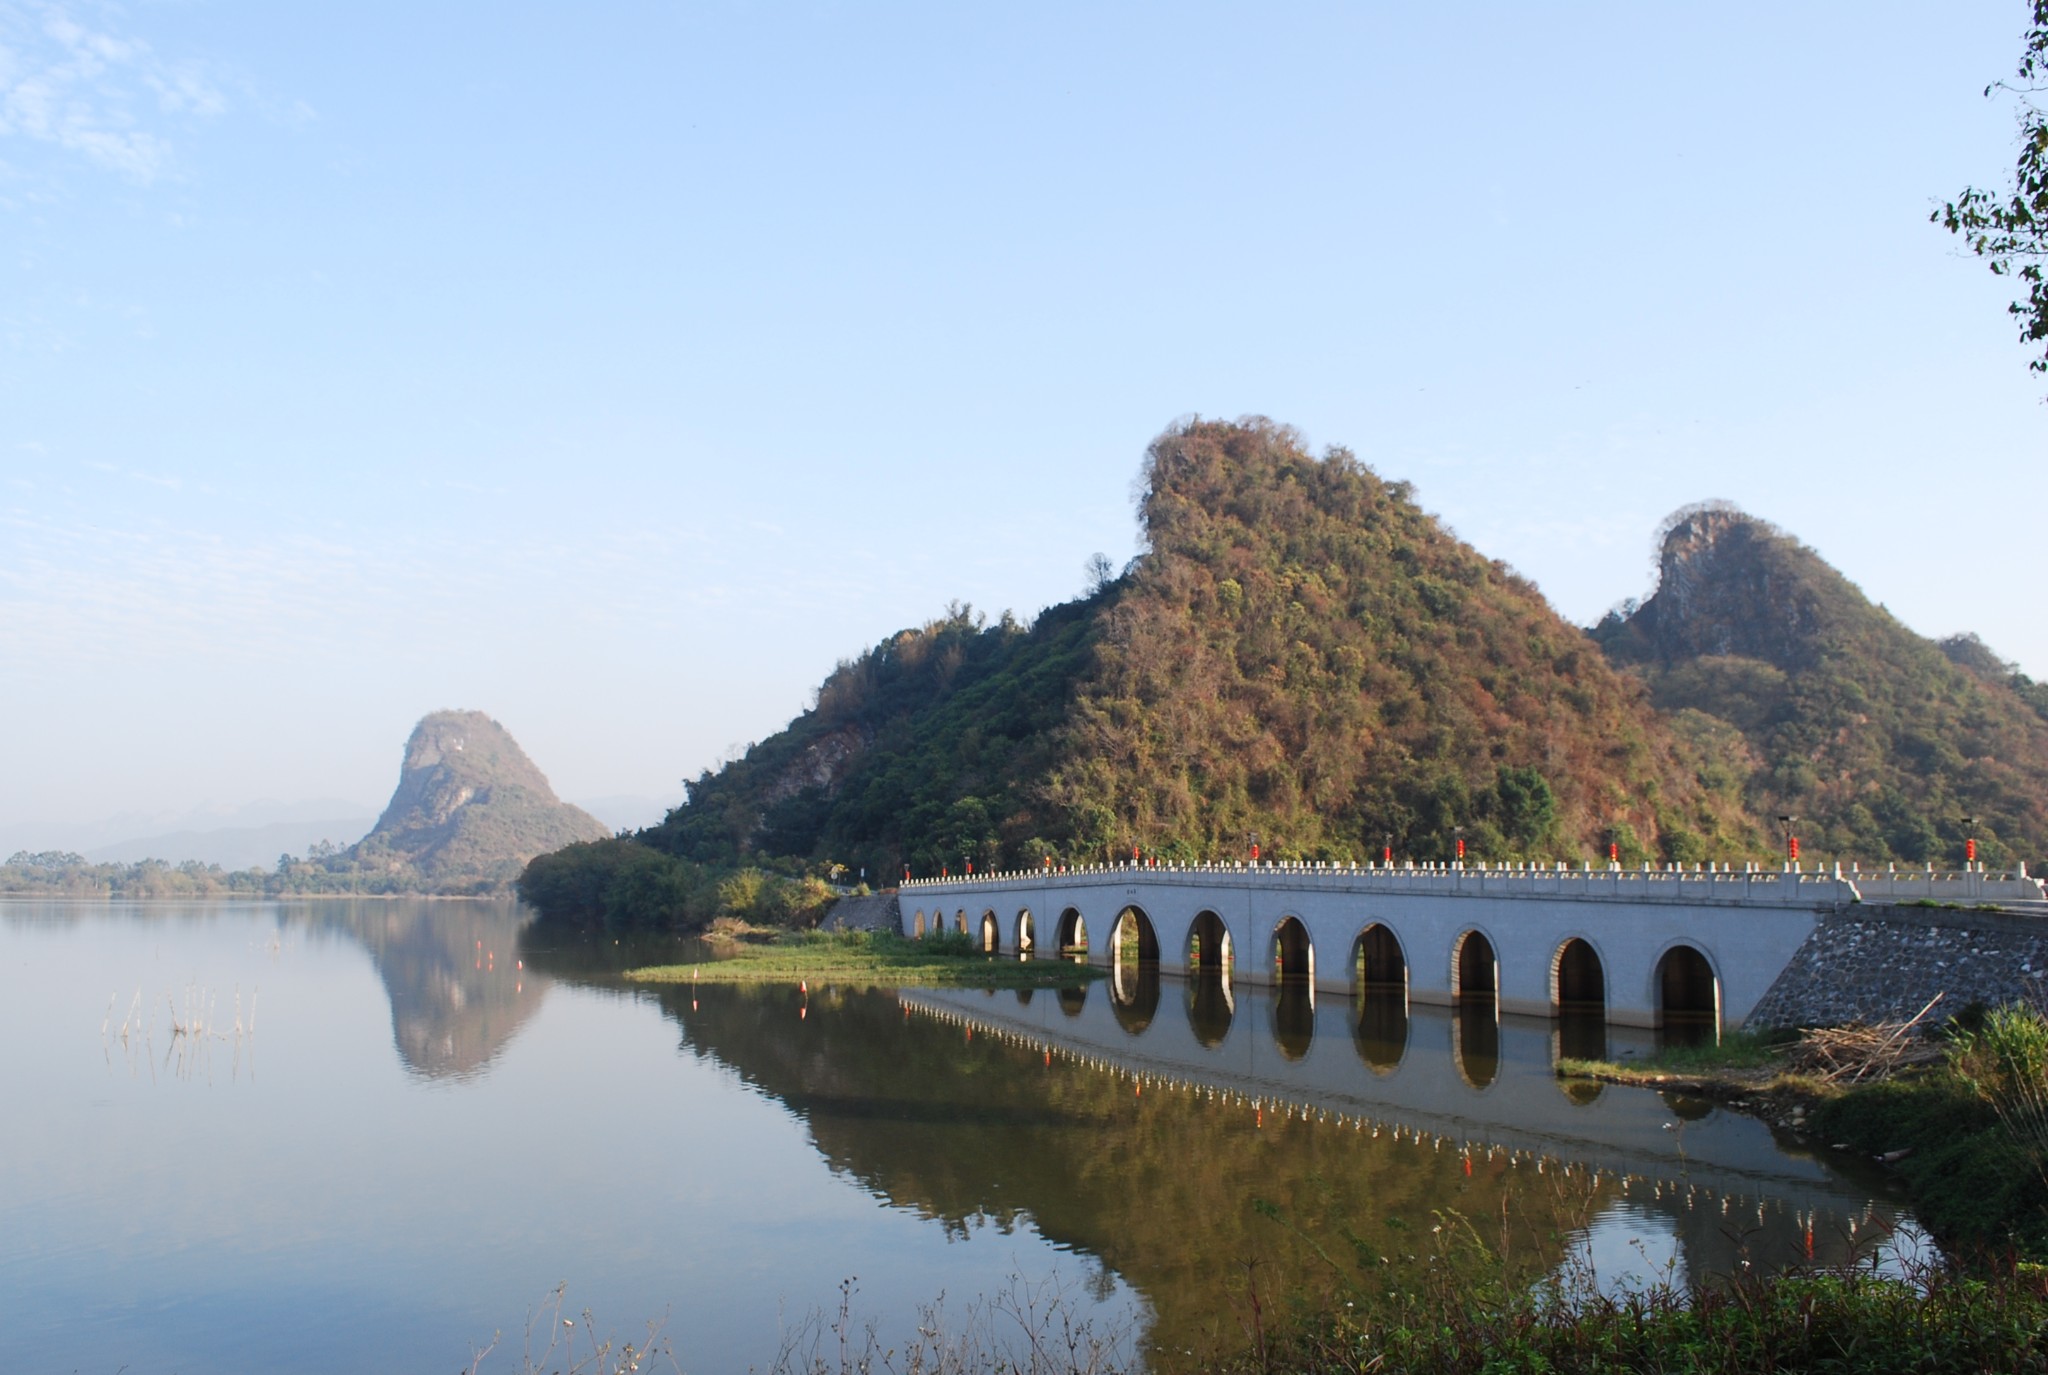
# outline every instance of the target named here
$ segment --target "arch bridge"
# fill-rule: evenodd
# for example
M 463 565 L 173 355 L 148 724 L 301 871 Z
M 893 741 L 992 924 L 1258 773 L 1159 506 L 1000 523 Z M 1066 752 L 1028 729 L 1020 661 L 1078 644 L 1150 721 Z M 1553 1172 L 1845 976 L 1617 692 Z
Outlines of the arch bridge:
M 961 931 L 988 953 L 1081 959 L 1108 969 L 1113 991 L 1139 972 L 1300 988 L 1312 1002 L 1317 992 L 1445 1005 L 1482 1004 L 1495 1014 L 1596 1015 L 1614 1024 L 1650 1027 L 1696 1024 L 1712 1033 L 1743 1023 L 1825 914 L 1860 900 L 1897 901 L 1923 896 L 1969 902 L 2040 903 L 2044 888 L 2024 872 L 1946 874 L 1707 866 L 1628 869 L 1243 863 L 1190 865 L 1116 865 L 908 881 L 898 891 L 903 933 Z

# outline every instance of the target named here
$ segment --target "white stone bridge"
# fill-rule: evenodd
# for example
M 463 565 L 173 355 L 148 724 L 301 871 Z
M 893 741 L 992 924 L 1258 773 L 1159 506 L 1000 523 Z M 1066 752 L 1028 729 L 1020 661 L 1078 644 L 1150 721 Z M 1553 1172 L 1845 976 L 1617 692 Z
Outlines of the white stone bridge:
M 1499 1013 L 1545 1016 L 1597 1011 L 1611 1023 L 1647 1027 L 1690 1021 L 1717 1031 L 1743 1022 L 1825 915 L 1859 901 L 2041 908 L 2044 886 L 2024 872 L 1762 868 L 1755 866 L 1476 867 L 1269 862 L 1090 866 L 906 881 L 898 892 L 902 931 L 913 938 L 942 930 L 966 933 L 987 951 L 1030 957 L 1085 958 L 1124 979 L 1127 965 L 1156 965 L 1160 973 L 1304 986 L 1309 990 L 1446 1005 L 1485 999 Z

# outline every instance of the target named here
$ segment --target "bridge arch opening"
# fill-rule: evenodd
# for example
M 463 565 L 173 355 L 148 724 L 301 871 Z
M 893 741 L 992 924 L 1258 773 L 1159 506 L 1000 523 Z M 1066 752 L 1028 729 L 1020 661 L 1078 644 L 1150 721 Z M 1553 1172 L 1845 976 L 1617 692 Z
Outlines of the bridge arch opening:
M 1719 978 L 1705 955 L 1693 946 L 1681 944 L 1672 947 L 1659 958 L 1656 972 L 1657 1022 L 1667 1044 L 1718 1044 L 1720 1038 L 1721 990 Z
M 1458 938 L 1452 953 L 1453 996 L 1455 1002 L 1480 1001 L 1497 1005 L 1499 979 L 1498 962 L 1494 947 L 1485 935 L 1476 930 L 1468 930 Z
M 1088 952 L 1088 943 L 1085 921 L 1078 910 L 1070 907 L 1064 911 L 1060 917 L 1057 934 L 1057 950 L 1062 958 L 1085 960 Z
M 1029 910 L 1019 910 L 1015 923 L 1015 948 L 1020 958 L 1030 958 L 1034 953 L 1034 925 L 1032 915 Z
M 1141 908 L 1131 904 L 1122 909 L 1112 930 L 1111 944 L 1114 963 L 1120 966 L 1124 964 L 1158 966 L 1160 955 L 1160 948 L 1151 920 Z
M 1550 999 L 1552 1014 L 1556 1019 L 1554 1053 L 1559 1058 L 1601 1060 L 1607 1057 L 1606 1011 L 1607 1007 L 1605 968 L 1595 948 L 1585 938 L 1571 937 L 1561 944 L 1552 958 L 1550 973 Z
M 982 916 L 980 926 L 980 948 L 984 954 L 999 954 L 1001 950 L 1000 924 L 994 910 L 987 910 Z
M 1386 1074 L 1398 1067 L 1405 1053 L 1409 1036 L 1409 972 L 1404 950 L 1396 934 L 1383 923 L 1373 922 L 1362 931 L 1353 946 L 1353 1040 L 1362 1059 L 1375 1074 Z
M 1187 953 L 1187 966 L 1193 974 L 1227 977 L 1234 962 L 1231 937 L 1222 919 L 1213 911 L 1204 910 L 1196 916 L 1189 929 Z
M 1294 983 L 1305 985 L 1312 991 L 1315 971 L 1314 947 L 1304 923 L 1297 917 L 1291 915 L 1284 918 L 1275 929 L 1272 945 L 1273 972 L 1276 979 L 1283 986 Z
M 1385 924 L 1376 922 L 1365 927 L 1354 944 L 1353 957 L 1354 986 L 1361 990 L 1397 990 L 1404 1001 L 1407 995 L 1408 968 L 1404 950 L 1397 936 Z
M 926 914 L 920 910 L 915 913 L 913 932 L 914 937 L 921 939 L 927 934 Z

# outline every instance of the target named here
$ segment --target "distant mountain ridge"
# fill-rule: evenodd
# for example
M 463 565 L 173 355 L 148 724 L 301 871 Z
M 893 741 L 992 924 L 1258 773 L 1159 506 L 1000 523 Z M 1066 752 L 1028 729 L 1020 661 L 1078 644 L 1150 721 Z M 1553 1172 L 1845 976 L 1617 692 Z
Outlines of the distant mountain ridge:
M 541 773 L 504 727 L 483 712 L 454 710 L 430 713 L 417 724 L 407 741 L 397 789 L 369 834 L 340 856 L 335 868 L 347 865 L 375 875 L 414 875 L 427 892 L 490 887 L 509 883 L 532 857 L 578 842 L 608 837 L 607 827 L 580 809 L 559 800 Z
M 1744 801 L 1762 821 L 1789 814 L 1809 856 L 1954 864 L 1962 861 L 1964 840 L 1976 836 L 1989 863 L 2048 857 L 2048 709 L 2041 690 L 1970 634 L 1938 643 L 1907 629 L 1811 550 L 1768 523 L 1719 502 L 1676 512 L 1662 536 L 1658 589 L 1644 602 L 1612 612 L 1592 633 L 1611 659 L 1640 676 L 1677 729 L 1739 771 Z

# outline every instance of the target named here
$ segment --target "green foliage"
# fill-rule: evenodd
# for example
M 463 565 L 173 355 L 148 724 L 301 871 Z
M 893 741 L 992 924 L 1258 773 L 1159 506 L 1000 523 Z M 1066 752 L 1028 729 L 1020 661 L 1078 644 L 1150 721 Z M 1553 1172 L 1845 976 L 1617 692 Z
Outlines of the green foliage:
M 828 884 L 813 875 L 787 876 L 752 868 L 726 869 L 696 864 L 624 837 L 571 845 L 531 860 L 516 882 L 517 894 L 547 921 L 610 932 L 640 931 L 685 932 L 700 930 L 721 917 L 759 925 L 806 927 L 815 925 L 836 896 Z
M 2048 1260 L 2048 1177 L 2044 1177 L 2044 1150 L 2048 1144 L 2048 1022 L 2033 1009 L 2007 1008 L 1987 1013 L 1975 1029 L 1957 1030 L 1946 1068 L 1921 1077 L 1860 1087 L 1816 1105 L 1811 1119 L 1815 1132 L 1872 1156 L 1904 1152 L 1895 1167 L 1911 1192 L 1915 1214 L 1948 1249 L 1979 1258 Z
M 1719 507 L 1680 512 L 1667 527 L 1660 591 L 1629 615 L 1612 615 L 1594 633 L 1612 658 L 1642 674 L 1656 702 L 1725 780 L 1734 780 L 1752 816 L 1793 815 L 1806 857 L 1960 865 L 1967 837 L 1979 839 L 1979 858 L 1994 866 L 2048 857 L 2048 717 L 2028 693 L 2034 686 L 1971 635 L 1937 643 L 1910 632 L 1810 550 L 1760 520 Z M 1659 845 L 1667 858 L 1681 859 L 1677 841 Z
M 626 979 L 649 984 L 745 984 L 804 981 L 816 987 L 896 986 L 1010 988 L 1078 987 L 1102 976 L 1102 971 L 1087 965 L 1055 960 L 1020 961 L 982 953 L 965 934 L 950 932 L 913 940 L 892 932 L 806 930 L 786 933 L 770 944 L 747 944 L 718 948 L 713 958 L 686 964 L 641 967 L 627 971 Z
M 1399 1371 L 1419 1375 L 1499 1375 L 1523 1371 L 1575 1375 L 1747 1375 L 1759 1371 L 1825 1371 L 1845 1375 L 1886 1375 L 1906 1371 L 1945 1375 L 2048 1370 L 2048 1300 L 2016 1282 L 1930 1276 L 1924 1289 L 1908 1281 L 1863 1272 L 1746 1278 L 1689 1291 L 1662 1287 L 1619 1294 L 1534 1292 L 1475 1303 L 1448 1289 L 1432 1288 L 1317 1313 L 1209 1368 L 1232 1372 L 1324 1372 Z
M 2002 90 L 2018 96 L 2018 153 L 2012 189 L 1994 192 L 1970 188 L 1932 213 L 1930 219 L 1961 238 L 1973 254 L 1985 260 L 1993 274 L 2016 278 L 2024 294 L 2007 308 L 2019 323 L 2021 341 L 2031 345 L 2048 345 L 2048 279 L 2044 279 L 2044 263 L 2048 263 L 2048 112 L 2034 99 L 2048 88 L 2048 0 L 2035 0 L 2015 83 L 1995 82 L 1985 93 Z M 2048 372 L 2048 347 L 2029 363 L 2033 371 Z

